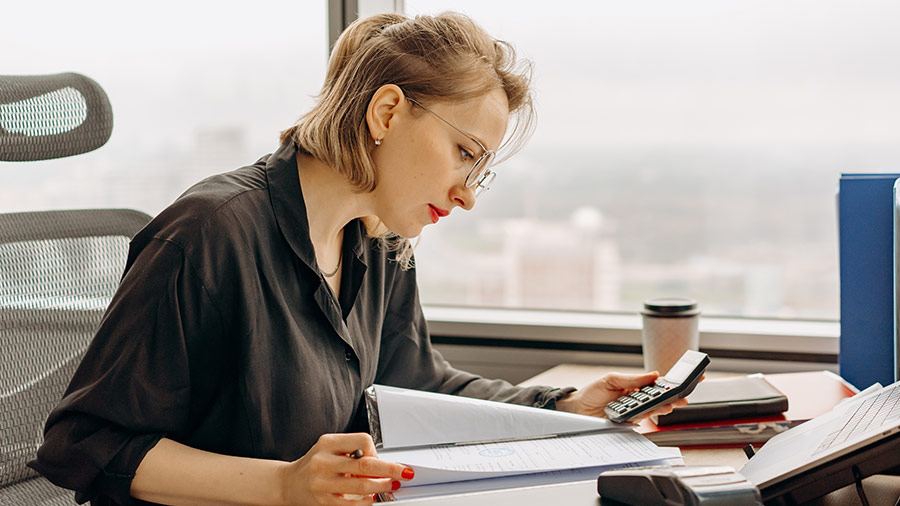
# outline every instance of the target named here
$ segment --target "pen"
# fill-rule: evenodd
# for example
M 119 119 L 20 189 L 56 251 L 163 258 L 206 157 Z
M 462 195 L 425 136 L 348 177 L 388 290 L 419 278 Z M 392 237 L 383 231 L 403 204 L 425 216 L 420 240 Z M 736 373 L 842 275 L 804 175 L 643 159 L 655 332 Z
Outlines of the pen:
M 375 498 L 377 502 L 391 501 L 395 499 L 391 492 L 387 492 L 385 493 L 379 493 L 375 494 Z M 357 459 L 361 458 L 364 454 L 363 450 L 357 448 L 354 452 L 347 454 L 350 458 Z M 360 496 L 345 494 L 345 498 L 352 499 L 361 499 L 366 496 Z
M 364 453 L 362 449 L 356 449 L 356 450 L 346 455 L 353 459 L 358 459 L 362 457 Z M 352 500 L 359 500 L 364 498 L 366 496 L 354 494 L 344 494 L 344 498 Z

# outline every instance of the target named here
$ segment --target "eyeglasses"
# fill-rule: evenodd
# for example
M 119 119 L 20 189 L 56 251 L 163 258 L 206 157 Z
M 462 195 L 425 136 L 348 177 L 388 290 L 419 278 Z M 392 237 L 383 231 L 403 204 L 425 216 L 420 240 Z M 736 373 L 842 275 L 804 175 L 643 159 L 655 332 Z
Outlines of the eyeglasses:
M 441 121 L 469 139 L 480 147 L 482 151 L 481 155 L 475 162 L 466 177 L 465 184 L 467 188 L 474 188 L 474 192 L 476 197 L 483 193 L 496 178 L 496 173 L 492 171 L 489 167 L 495 156 L 494 150 L 488 150 L 478 141 L 427 107 L 412 98 L 407 97 L 407 100 L 413 104 L 424 109 L 433 115 Z

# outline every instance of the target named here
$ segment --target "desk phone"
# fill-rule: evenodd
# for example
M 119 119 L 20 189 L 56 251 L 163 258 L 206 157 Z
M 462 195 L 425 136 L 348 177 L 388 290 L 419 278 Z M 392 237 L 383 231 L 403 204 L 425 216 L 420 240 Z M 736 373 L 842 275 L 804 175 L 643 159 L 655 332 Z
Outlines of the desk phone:
M 742 506 L 763 506 L 760 491 L 743 476 L 727 466 L 678 466 L 674 467 L 653 466 L 607 471 L 599 474 L 597 486 L 600 497 L 629 505 L 642 506 L 713 506 L 717 505 Z
M 604 411 L 608 418 L 615 422 L 621 422 L 628 421 L 657 407 L 684 397 L 691 393 L 699 382 L 705 369 L 710 362 L 708 354 L 692 350 L 687 350 L 682 356 L 663 377 L 658 378 L 654 384 L 647 385 L 636 391 L 621 397 L 607 404 Z

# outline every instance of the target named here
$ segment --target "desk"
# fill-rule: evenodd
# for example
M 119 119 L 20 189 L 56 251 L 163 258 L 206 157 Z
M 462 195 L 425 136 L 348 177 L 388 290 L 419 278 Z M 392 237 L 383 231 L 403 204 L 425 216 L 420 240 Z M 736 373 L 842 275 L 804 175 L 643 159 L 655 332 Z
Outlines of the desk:
M 412 499 L 397 502 L 404 505 L 441 506 L 500 506 L 511 505 L 522 506 L 556 504 L 564 506 L 598 506 L 603 504 L 596 491 L 596 480 L 560 484 L 549 485 L 431 498 Z M 571 386 L 581 387 L 610 371 L 627 372 L 643 372 L 635 368 L 561 364 L 519 384 L 523 386 L 538 385 Z M 689 449 L 681 451 L 687 465 L 727 465 L 739 470 L 747 459 L 741 449 Z M 894 506 L 898 496 L 898 476 L 872 476 L 863 481 L 870 506 Z M 861 504 L 854 486 L 848 486 L 804 506 L 855 506 Z M 735 373 L 713 372 L 707 372 L 707 377 L 722 377 L 739 375 Z

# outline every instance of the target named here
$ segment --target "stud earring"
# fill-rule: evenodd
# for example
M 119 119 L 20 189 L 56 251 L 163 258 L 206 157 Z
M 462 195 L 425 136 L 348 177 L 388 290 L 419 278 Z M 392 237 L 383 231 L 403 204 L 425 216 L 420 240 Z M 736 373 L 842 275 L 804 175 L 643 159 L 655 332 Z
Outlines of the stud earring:
M 380 146 L 382 144 L 382 140 L 380 139 L 376 139 L 374 142 L 376 147 Z

